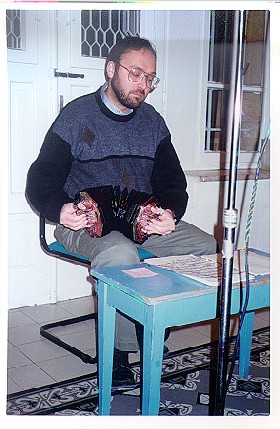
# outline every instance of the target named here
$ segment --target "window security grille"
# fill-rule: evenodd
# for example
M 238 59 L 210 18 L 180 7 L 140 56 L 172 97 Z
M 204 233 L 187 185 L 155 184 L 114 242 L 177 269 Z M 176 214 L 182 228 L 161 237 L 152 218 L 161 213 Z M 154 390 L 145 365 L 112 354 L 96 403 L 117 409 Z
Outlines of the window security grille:
M 128 35 L 135 36 L 139 36 L 140 30 L 140 11 L 102 10 L 83 10 L 81 13 L 81 52 L 83 56 L 102 58 L 106 58 L 110 50 L 115 44 L 118 39 Z
M 7 47 L 10 49 L 18 49 L 18 50 L 22 49 L 22 11 L 20 10 L 7 10 L 6 15 L 6 27 L 7 43 Z

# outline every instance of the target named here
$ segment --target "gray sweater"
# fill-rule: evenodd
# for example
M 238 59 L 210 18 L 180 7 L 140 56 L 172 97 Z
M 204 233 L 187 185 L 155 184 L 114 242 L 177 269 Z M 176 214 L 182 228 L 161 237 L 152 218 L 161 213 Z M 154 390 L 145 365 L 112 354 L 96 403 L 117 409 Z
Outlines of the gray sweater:
M 171 142 L 171 136 L 163 118 L 150 104 L 143 103 L 129 115 L 121 116 L 113 113 L 101 102 L 100 89 L 94 93 L 83 96 L 73 101 L 66 106 L 48 131 L 37 160 L 32 164 L 28 172 L 26 192 L 28 198 L 32 205 L 50 221 L 59 222 L 60 211 L 63 204 L 73 201 L 75 194 L 83 189 L 102 186 L 118 186 L 155 195 L 159 200 L 163 208 L 171 208 L 175 213 L 178 221 L 185 212 L 188 198 L 186 191 L 186 180 L 175 151 Z

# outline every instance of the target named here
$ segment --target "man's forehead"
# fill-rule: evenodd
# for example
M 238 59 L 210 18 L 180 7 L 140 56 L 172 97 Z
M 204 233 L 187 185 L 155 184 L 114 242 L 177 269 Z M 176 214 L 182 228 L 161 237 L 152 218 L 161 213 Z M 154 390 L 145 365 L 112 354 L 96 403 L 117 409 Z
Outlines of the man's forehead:
M 135 57 L 136 58 L 146 56 L 144 57 L 149 57 L 154 61 L 156 60 L 155 56 L 150 50 L 143 48 L 139 50 L 137 50 L 131 49 L 125 52 L 121 55 L 121 59 L 127 58 L 131 58 Z
M 126 62 L 126 66 L 135 66 L 144 69 L 142 70 L 146 70 L 151 73 L 155 72 L 156 62 L 156 58 L 154 54 L 150 51 L 146 49 L 142 49 L 140 50 L 130 50 L 122 54 L 120 60 Z

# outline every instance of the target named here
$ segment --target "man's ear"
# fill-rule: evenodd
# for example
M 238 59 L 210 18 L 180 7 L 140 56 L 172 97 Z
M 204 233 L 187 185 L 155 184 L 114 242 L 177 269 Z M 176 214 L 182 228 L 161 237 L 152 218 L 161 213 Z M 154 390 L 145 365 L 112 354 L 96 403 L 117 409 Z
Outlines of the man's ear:
M 116 66 L 114 62 L 113 61 L 109 61 L 106 67 L 106 71 L 109 78 L 112 79 L 114 75 Z

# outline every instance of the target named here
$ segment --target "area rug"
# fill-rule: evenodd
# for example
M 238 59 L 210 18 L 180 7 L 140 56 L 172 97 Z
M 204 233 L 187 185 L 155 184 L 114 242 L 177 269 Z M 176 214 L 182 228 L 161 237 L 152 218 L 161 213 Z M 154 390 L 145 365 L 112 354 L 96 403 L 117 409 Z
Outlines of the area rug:
M 172 352 L 163 360 L 159 415 L 166 416 L 199 416 L 212 415 L 213 410 L 211 390 L 214 384 L 215 371 L 215 364 L 217 352 L 217 342 Z M 9 395 L 7 399 L 7 415 L 58 415 L 62 416 L 85 415 L 98 416 L 98 397 L 97 376 L 96 372 L 87 375 L 46 386 Z M 248 380 L 238 378 L 238 360 L 236 360 L 232 377 L 227 392 L 224 411 L 225 416 L 268 416 L 270 399 L 270 377 L 269 328 L 265 328 L 254 331 Z M 111 415 L 141 415 L 140 386 L 140 367 L 139 362 L 133 365 L 133 370 L 138 384 L 135 390 L 114 391 L 111 400 Z M 230 340 L 230 357 L 233 352 L 235 340 L 233 336 Z

